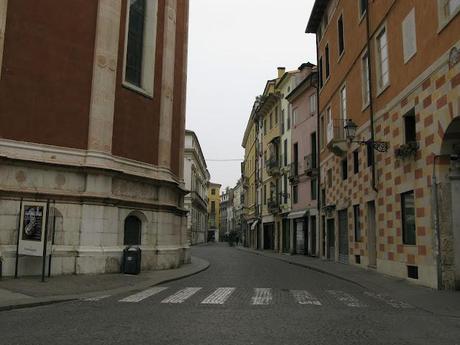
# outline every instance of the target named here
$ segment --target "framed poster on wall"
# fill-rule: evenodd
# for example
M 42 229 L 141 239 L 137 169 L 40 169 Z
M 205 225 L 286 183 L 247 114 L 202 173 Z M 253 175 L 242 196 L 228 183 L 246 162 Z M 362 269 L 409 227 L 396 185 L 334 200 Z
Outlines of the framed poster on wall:
M 45 231 L 47 212 L 47 203 L 37 202 L 24 202 L 21 207 L 20 220 L 20 227 L 18 249 L 18 254 L 20 255 L 37 256 L 42 257 L 46 240 L 45 237 L 46 231 Z

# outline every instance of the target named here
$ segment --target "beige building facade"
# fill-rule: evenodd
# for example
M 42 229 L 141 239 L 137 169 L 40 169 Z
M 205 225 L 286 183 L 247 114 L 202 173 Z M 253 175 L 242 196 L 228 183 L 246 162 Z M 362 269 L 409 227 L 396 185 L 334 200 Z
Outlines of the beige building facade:
M 189 192 L 184 199 L 184 207 L 188 210 L 187 223 L 187 235 L 191 245 L 203 244 L 207 242 L 208 234 L 208 186 L 210 179 L 210 174 L 207 168 L 206 162 L 197 135 L 192 131 L 186 129 L 185 134 L 184 169 L 184 177 L 185 187 Z

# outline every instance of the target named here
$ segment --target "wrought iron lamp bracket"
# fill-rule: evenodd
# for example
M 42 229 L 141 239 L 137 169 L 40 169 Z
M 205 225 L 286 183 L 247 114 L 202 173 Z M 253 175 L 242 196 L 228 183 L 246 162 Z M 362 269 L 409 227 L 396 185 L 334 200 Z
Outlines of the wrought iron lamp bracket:
M 383 153 L 388 151 L 390 146 L 388 142 L 377 141 L 367 140 L 362 140 L 360 141 L 350 141 L 353 143 L 357 143 L 360 145 L 370 146 L 375 150 Z

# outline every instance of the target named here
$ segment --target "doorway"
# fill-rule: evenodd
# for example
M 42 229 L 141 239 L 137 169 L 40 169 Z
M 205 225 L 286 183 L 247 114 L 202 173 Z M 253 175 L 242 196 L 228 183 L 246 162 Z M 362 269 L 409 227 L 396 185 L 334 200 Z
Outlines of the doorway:
M 437 162 L 437 187 L 435 191 L 437 199 L 438 219 L 441 241 L 441 260 L 442 284 L 444 288 L 460 290 L 460 118 L 457 114 L 447 128 L 443 138 L 439 160 Z M 460 99 L 457 99 L 457 106 L 459 112 L 460 110 Z
M 335 219 L 333 218 L 329 218 L 331 219 L 327 219 L 327 258 L 333 261 L 335 260 Z
M 296 253 L 299 254 L 306 254 L 306 249 L 307 245 L 306 236 L 305 237 L 306 232 L 305 221 L 302 219 L 297 219 L 295 220 L 296 228 Z
M 338 211 L 339 229 L 339 262 L 341 263 L 348 264 L 349 259 L 348 236 L 348 213 L 347 209 Z
M 310 235 L 311 233 L 310 239 L 310 243 L 311 247 L 310 254 L 312 256 L 316 256 L 317 251 L 316 250 L 316 216 L 311 216 L 310 219 Z
M 268 224 L 264 224 L 263 227 L 264 232 L 263 237 L 264 249 L 267 250 L 274 250 L 274 223 L 266 223 Z
M 290 220 L 288 219 L 283 219 L 283 252 L 285 253 L 289 253 L 290 249 Z
M 367 204 L 367 214 L 368 218 L 367 227 L 368 247 L 368 251 L 369 267 L 376 268 L 377 263 L 376 258 L 377 260 L 376 227 L 376 217 L 375 202 L 370 200 Z
M 141 245 L 141 237 L 142 223 L 140 219 L 138 217 L 131 215 L 132 216 L 128 216 L 125 220 L 124 227 L 124 240 L 123 244 L 126 246 L 136 246 Z

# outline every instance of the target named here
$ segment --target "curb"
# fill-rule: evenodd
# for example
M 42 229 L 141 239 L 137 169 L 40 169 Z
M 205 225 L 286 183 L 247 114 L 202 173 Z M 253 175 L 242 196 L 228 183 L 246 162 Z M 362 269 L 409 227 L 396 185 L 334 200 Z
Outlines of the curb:
M 262 252 L 257 252 L 237 247 L 238 250 L 252 254 L 261 256 L 284 262 L 293 265 L 311 270 L 320 273 L 331 276 L 336 278 L 358 286 L 364 289 L 369 289 L 369 287 L 355 281 L 323 269 L 306 264 L 291 261 L 285 258 L 268 255 Z
M 183 279 L 195 275 L 204 271 L 210 267 L 210 263 L 202 258 L 192 257 L 192 261 L 194 259 L 201 262 L 195 270 L 172 278 L 161 279 L 153 283 L 149 282 L 139 283 L 138 285 L 127 288 L 122 287 L 109 290 L 101 290 L 79 294 L 59 296 L 53 296 L 41 298 L 30 298 L 27 300 L 20 300 L 13 304 L 0 306 L 0 312 L 7 311 L 43 306 L 74 301 L 87 297 L 91 297 L 98 294 L 102 293 L 114 295 L 129 292 L 139 291 L 147 288 L 166 283 Z

